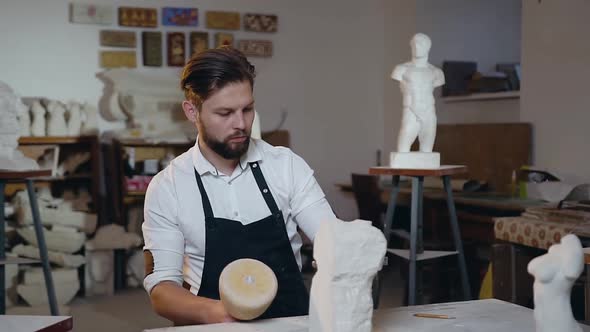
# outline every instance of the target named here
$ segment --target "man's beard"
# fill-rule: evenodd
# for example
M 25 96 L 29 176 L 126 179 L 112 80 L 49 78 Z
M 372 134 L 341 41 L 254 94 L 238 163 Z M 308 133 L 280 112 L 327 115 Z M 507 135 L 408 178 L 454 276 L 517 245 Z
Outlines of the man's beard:
M 233 135 L 222 141 L 217 140 L 209 135 L 204 128 L 200 128 L 199 135 L 207 146 L 216 153 L 225 159 L 230 160 L 234 160 L 239 158 L 247 152 L 249 145 L 250 140 L 245 131 L 242 131 Z M 247 136 L 247 138 L 244 142 L 238 143 L 229 143 L 229 140 L 239 136 Z

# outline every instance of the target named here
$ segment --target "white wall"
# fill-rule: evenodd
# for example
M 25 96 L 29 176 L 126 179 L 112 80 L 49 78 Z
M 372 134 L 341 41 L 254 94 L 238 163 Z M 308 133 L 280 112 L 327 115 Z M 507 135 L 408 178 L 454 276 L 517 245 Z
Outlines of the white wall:
M 316 176 L 338 214 L 343 218 L 349 219 L 357 216 L 353 198 L 339 193 L 333 183 L 349 181 L 351 171 L 366 172 L 367 168 L 375 163 L 375 151 L 383 146 L 383 103 L 384 23 L 383 0 L 350 1 L 328 0 L 323 1 L 303 0 L 222 0 L 184 1 L 129 0 L 125 1 L 93 0 L 97 4 L 153 7 L 174 6 L 194 6 L 200 9 L 200 21 L 204 22 L 204 11 L 209 10 L 235 10 L 243 13 L 247 11 L 278 14 L 279 18 L 279 32 L 275 34 L 260 34 L 236 32 L 236 39 L 248 37 L 268 38 L 274 41 L 274 56 L 269 59 L 253 59 L 258 72 L 255 90 L 257 109 L 261 115 L 263 130 L 271 129 L 279 122 L 281 110 L 289 112 L 285 128 L 291 131 L 293 148 L 316 170 Z M 40 96 L 62 100 L 74 99 L 96 103 L 101 96 L 103 85 L 94 75 L 102 70 L 98 67 L 99 43 L 99 29 L 119 29 L 116 22 L 111 26 L 70 24 L 68 18 L 68 1 L 3 0 L 0 6 L 0 43 L 4 47 L 0 53 L 0 78 L 24 96 Z M 179 69 L 165 68 L 146 68 L 140 69 L 168 75 L 179 75 Z M 158 31 L 190 31 L 186 28 L 159 26 Z M 137 32 L 150 29 L 132 28 L 120 28 Z M 113 127 L 108 123 L 102 123 L 103 128 Z M 140 65 L 141 48 L 137 47 Z
M 523 35 L 522 60 L 523 77 L 521 97 L 521 117 L 523 121 L 532 122 L 534 127 L 534 160 L 537 165 L 559 171 L 575 182 L 590 181 L 590 156 L 588 152 L 590 119 L 590 94 L 588 90 L 588 79 L 590 75 L 590 43 L 588 43 L 590 2 L 581 0 L 569 1 L 523 1 Z
M 521 28 L 521 0 L 516 0 L 416 0 L 416 20 L 417 30 L 430 36 L 433 43 L 430 55 L 430 62 L 436 66 L 441 67 L 444 60 L 472 61 L 478 62 L 478 70 L 482 72 L 494 71 L 497 63 L 507 63 L 520 62 Z M 515 99 L 503 100 L 473 101 L 457 103 L 436 102 L 439 123 L 509 122 L 519 122 L 519 100 Z

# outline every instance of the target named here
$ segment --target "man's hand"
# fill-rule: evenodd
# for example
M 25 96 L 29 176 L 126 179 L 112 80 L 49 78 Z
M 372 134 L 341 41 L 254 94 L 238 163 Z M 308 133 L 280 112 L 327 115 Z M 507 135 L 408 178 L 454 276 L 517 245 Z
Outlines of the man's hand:
M 228 322 L 233 322 L 238 321 L 230 315 L 227 311 L 222 302 L 218 300 L 211 300 L 210 305 L 209 303 L 205 319 L 207 324 L 221 323 Z

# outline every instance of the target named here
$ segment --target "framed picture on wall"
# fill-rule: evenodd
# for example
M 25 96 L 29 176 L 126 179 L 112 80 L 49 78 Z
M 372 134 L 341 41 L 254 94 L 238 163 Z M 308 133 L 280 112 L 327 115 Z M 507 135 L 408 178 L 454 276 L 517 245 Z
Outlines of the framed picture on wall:
M 190 56 L 191 58 L 195 55 L 205 50 L 209 49 L 209 33 L 207 32 L 191 32 L 189 36 L 190 46 Z
M 143 66 L 162 66 L 162 33 L 155 31 L 142 31 L 142 50 Z
M 210 29 L 235 30 L 240 30 L 240 13 L 236 12 L 210 11 L 206 12 L 206 27 Z
M 273 45 L 272 41 L 266 40 L 239 40 L 237 48 L 243 53 L 247 56 L 262 57 L 271 57 L 273 52 Z
M 186 52 L 185 49 L 185 34 L 182 32 L 167 32 L 167 46 L 168 66 L 183 66 L 185 63 Z
M 215 47 L 228 46 L 229 46 L 233 47 L 234 43 L 234 38 L 233 34 L 229 33 L 222 33 L 220 32 L 215 34 Z
M 276 15 L 254 14 L 244 14 L 244 31 L 261 32 L 276 32 L 278 28 L 278 18 Z
M 168 26 L 198 26 L 198 8 L 189 8 L 167 7 L 163 7 L 162 10 L 162 24 Z

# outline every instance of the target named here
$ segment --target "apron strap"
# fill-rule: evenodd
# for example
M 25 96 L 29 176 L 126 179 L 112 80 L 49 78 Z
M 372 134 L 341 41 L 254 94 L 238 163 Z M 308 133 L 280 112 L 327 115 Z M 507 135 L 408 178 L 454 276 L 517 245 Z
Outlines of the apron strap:
M 204 188 L 201 178 L 196 169 L 194 171 L 197 182 L 201 196 L 202 200 L 203 209 L 205 217 L 206 218 L 214 218 L 212 208 L 207 194 Z
M 273 197 L 262 173 L 259 166 L 258 162 L 251 162 L 249 164 L 260 191 L 268 207 L 273 215 L 280 213 L 280 211 Z

